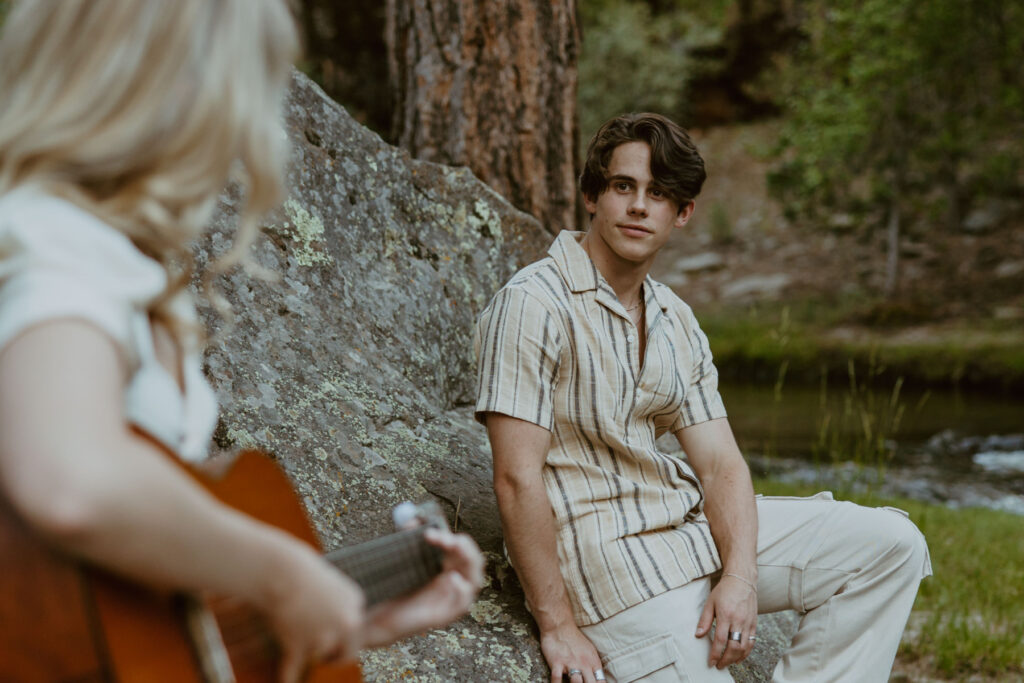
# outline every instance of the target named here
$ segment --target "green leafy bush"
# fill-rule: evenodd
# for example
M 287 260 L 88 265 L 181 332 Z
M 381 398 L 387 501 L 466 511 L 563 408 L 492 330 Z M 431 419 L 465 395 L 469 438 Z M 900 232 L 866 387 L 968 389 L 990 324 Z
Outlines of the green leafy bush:
M 1024 155 L 1024 73 L 1019 66 L 1024 58 L 1024 5 L 1008 0 L 981 3 L 904 0 L 807 0 L 804 6 L 806 41 L 782 73 L 780 81 L 787 116 L 779 144 L 780 163 L 771 177 L 772 186 L 788 201 L 791 214 L 811 218 L 839 207 L 864 213 L 876 203 L 898 211 L 932 209 L 950 225 L 957 225 L 973 196 L 1020 191 L 1020 162 Z
M 588 0 L 579 4 L 583 39 L 579 62 L 579 83 L 578 100 L 581 140 L 588 140 L 605 120 L 619 114 L 634 111 L 655 111 L 677 119 L 683 111 L 682 95 L 688 73 L 688 59 L 685 52 L 686 16 L 678 12 L 654 17 L 648 3 L 628 0 Z

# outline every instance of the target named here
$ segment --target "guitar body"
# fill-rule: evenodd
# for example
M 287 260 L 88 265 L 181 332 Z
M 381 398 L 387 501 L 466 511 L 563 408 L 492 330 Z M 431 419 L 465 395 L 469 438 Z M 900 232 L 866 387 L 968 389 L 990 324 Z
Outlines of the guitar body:
M 38 541 L 0 501 L 0 682 L 115 681 L 123 683 L 208 683 L 223 680 L 205 673 L 196 653 L 193 637 L 185 625 L 181 600 L 172 595 L 155 592 L 64 557 Z M 228 505 L 286 531 L 318 548 L 318 542 L 304 509 L 285 475 L 271 460 L 253 451 L 240 454 L 225 476 L 214 480 L 193 474 L 197 480 Z M 237 683 L 272 683 L 277 680 L 277 649 L 271 641 L 252 637 L 263 631 L 260 623 L 253 628 L 253 613 L 243 607 L 215 601 L 210 607 Z M 317 683 L 358 683 L 362 680 L 357 663 L 314 667 L 307 680 Z

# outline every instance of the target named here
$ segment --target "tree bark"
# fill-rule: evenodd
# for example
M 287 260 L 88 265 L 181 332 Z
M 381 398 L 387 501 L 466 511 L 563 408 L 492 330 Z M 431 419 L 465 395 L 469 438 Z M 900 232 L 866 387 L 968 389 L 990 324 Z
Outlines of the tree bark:
M 467 165 L 477 176 L 519 208 L 537 217 L 550 232 L 577 228 L 578 204 L 576 181 L 578 158 L 576 99 L 579 34 L 574 0 L 388 0 L 386 37 L 393 108 L 393 139 L 418 158 L 450 165 Z

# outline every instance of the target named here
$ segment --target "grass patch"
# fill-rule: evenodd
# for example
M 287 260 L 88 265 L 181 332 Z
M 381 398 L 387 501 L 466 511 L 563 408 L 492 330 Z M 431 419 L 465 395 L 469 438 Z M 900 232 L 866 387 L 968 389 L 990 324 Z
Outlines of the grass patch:
M 831 380 L 847 378 L 851 360 L 858 374 L 888 386 L 901 379 L 907 387 L 935 387 L 996 390 L 1007 392 L 1024 391 L 1024 328 L 995 321 L 965 321 L 955 324 L 910 328 L 866 327 L 850 324 L 862 318 L 867 302 L 852 298 L 835 300 L 813 299 L 790 303 L 726 308 L 697 312 L 703 329 L 708 336 L 720 374 L 732 380 L 775 383 L 782 366 L 788 379 L 801 383 L 817 383 L 824 374 Z
M 1020 680 L 1024 675 L 1024 536 L 1024 518 L 1009 513 L 975 508 L 951 509 L 941 506 L 904 499 L 883 498 L 870 493 L 836 492 L 837 496 L 866 505 L 890 505 L 906 510 L 928 539 L 934 574 L 922 583 L 900 651 L 900 660 L 915 662 L 943 677 L 958 680 L 974 675 L 991 676 L 1001 680 Z M 811 495 L 818 490 L 812 486 L 784 483 L 765 479 L 756 479 L 755 490 L 766 495 Z

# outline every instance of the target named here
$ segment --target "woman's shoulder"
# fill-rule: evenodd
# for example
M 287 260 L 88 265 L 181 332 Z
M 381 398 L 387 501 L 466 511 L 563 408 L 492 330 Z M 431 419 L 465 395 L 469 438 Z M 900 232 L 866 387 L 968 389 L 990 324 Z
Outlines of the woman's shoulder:
M 57 318 L 82 318 L 94 323 L 123 344 L 130 336 L 129 319 L 132 314 L 146 309 L 149 303 L 165 290 L 167 277 L 162 266 L 139 251 L 125 235 L 75 204 L 26 186 L 0 196 L 0 345 L 28 326 Z
M 11 276 L 12 270 L 31 269 L 53 269 L 78 279 L 83 279 L 106 291 L 129 290 L 144 296 L 154 297 L 166 287 L 166 274 L 159 264 L 139 251 L 128 237 L 97 217 L 67 200 L 51 195 L 32 187 L 22 187 L 0 197 L 0 277 Z

